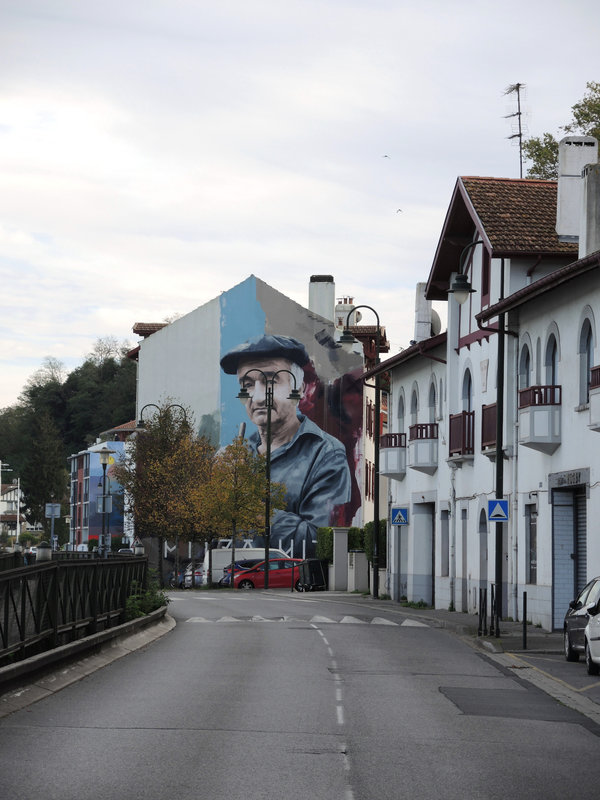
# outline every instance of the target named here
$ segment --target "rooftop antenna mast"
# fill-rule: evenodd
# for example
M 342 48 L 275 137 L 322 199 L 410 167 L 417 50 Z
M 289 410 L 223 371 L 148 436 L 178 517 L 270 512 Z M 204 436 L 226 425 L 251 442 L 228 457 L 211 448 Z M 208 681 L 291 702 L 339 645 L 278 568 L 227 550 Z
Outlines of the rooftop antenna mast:
M 519 147 L 520 178 L 523 178 L 523 128 L 522 121 L 521 94 L 525 87 L 525 83 L 515 83 L 507 87 L 504 92 L 504 95 L 516 94 L 517 98 L 517 111 L 511 114 L 505 115 L 504 119 L 516 118 L 516 128 L 513 126 L 514 133 L 507 138 L 511 140 L 518 139 Z

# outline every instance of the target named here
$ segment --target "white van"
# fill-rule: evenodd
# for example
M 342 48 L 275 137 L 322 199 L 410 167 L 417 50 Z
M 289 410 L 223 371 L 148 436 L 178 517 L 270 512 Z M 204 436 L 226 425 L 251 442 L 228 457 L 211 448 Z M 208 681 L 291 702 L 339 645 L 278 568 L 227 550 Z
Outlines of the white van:
M 208 583 L 209 565 L 210 552 L 212 552 L 212 584 L 217 584 L 223 576 L 223 568 L 230 564 L 232 559 L 232 552 L 231 548 L 220 548 L 205 552 L 204 563 L 204 575 L 201 579 L 204 584 Z M 235 547 L 235 560 L 250 559 L 264 559 L 265 551 L 264 547 L 257 548 L 241 547 Z M 286 558 L 288 554 L 277 548 L 270 548 L 269 551 L 270 558 Z

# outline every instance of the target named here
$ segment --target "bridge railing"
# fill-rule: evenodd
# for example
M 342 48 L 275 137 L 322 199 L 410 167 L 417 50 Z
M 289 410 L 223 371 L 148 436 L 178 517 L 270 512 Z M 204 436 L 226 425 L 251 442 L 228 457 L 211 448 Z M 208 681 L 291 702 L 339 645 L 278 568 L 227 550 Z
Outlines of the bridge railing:
M 63 559 L 0 572 L 0 666 L 4 666 L 123 622 L 127 599 L 137 586 L 146 586 L 147 557 L 126 556 L 121 558 Z

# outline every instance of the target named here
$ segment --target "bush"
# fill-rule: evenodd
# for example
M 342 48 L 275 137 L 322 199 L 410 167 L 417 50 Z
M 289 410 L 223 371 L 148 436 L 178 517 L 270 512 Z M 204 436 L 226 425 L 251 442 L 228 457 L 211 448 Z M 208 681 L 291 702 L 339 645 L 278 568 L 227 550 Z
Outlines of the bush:
M 379 524 L 378 553 L 378 564 L 379 568 L 385 568 L 387 564 L 387 519 L 380 519 Z M 373 522 L 368 522 L 364 527 L 364 549 L 366 553 L 368 561 L 372 564 L 373 556 L 372 540 Z
M 357 527 L 351 527 L 348 532 L 348 550 L 364 550 L 364 541 L 363 530 Z
M 159 608 L 168 604 L 170 599 L 160 587 L 154 570 L 150 570 L 147 587 L 145 591 L 139 581 L 133 581 L 131 589 L 131 593 L 126 602 L 125 609 L 125 617 L 126 621 L 144 616 Z
M 317 534 L 316 557 L 322 560 L 326 560 L 331 564 L 333 561 L 333 529 L 330 527 L 321 527 L 317 529 Z

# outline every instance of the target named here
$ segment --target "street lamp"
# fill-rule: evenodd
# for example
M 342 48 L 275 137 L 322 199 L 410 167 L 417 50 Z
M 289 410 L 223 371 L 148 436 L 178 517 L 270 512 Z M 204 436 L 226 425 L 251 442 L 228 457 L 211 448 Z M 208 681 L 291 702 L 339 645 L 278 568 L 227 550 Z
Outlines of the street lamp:
M 496 390 L 496 465 L 495 496 L 500 500 L 503 496 L 503 487 L 504 457 L 502 445 L 503 441 L 504 393 L 505 333 L 505 316 L 502 312 L 498 317 L 497 379 Z M 502 581 L 503 561 L 502 557 L 503 541 L 503 521 L 495 520 L 495 587 L 494 606 L 491 610 L 492 620 L 495 624 L 495 636 L 500 637 L 499 622 L 502 615 Z M 453 293 L 458 303 L 462 305 L 466 300 L 469 294 L 475 292 L 463 271 L 465 258 L 468 251 L 478 245 L 484 243 L 482 239 L 477 239 L 464 247 L 459 257 L 459 271 L 447 293 Z M 503 260 L 500 275 L 500 301 L 504 298 L 504 263 Z
M 379 372 L 374 375 L 375 401 L 375 407 L 374 414 L 375 418 L 374 429 L 374 485 L 373 512 L 374 522 L 372 534 L 373 581 L 372 593 L 376 600 L 379 596 L 379 476 L 380 454 L 380 409 L 381 393 Z M 339 340 L 341 344 L 352 344 L 357 341 L 352 334 L 349 327 L 350 316 L 359 309 L 364 308 L 371 310 L 375 315 L 377 321 L 375 349 L 375 366 L 380 363 L 380 321 L 378 313 L 371 306 L 365 305 L 354 306 L 348 313 L 343 333 Z
M 112 450 L 105 444 L 98 452 L 103 471 L 102 484 L 102 491 L 101 506 L 102 524 L 101 545 L 99 549 L 101 557 L 108 557 L 110 550 L 110 541 L 107 542 L 105 536 L 106 516 L 112 509 L 112 496 L 107 497 L 106 492 L 106 468 L 110 461 L 110 456 L 117 452 Z
M 266 464 L 265 473 L 266 477 L 265 496 L 265 526 L 264 530 L 265 546 L 265 589 L 268 589 L 269 577 L 269 565 L 271 526 L 270 518 L 271 514 L 271 414 L 273 406 L 273 389 L 277 376 L 284 373 L 290 375 L 293 380 L 294 387 L 290 392 L 288 399 L 295 403 L 299 402 L 301 397 L 297 384 L 295 375 L 289 370 L 283 368 L 268 375 L 259 368 L 252 368 L 243 375 L 240 381 L 242 385 L 237 397 L 244 405 L 251 399 L 251 395 L 243 385 L 244 380 L 254 373 L 258 373 L 261 377 L 265 387 L 265 407 L 267 411 L 266 438 Z M 232 573 L 232 587 L 233 585 L 233 571 Z
M 187 417 L 185 409 L 181 405 L 177 404 L 172 404 L 165 406 L 161 409 L 161 407 L 154 403 L 148 403 L 143 406 L 140 412 L 140 417 L 137 423 L 137 429 L 145 429 L 146 424 L 143 418 L 144 416 L 144 411 L 148 408 L 154 408 L 159 413 L 162 411 L 167 412 L 174 408 L 176 408 L 180 410 L 185 421 L 187 421 Z

